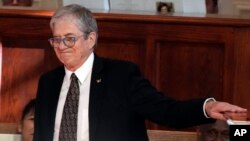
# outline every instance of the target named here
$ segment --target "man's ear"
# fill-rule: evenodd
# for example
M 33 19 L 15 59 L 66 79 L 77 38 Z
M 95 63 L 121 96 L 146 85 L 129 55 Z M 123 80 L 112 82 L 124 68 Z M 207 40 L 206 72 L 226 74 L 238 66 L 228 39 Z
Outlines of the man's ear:
M 88 35 L 88 40 L 87 38 L 88 42 L 88 46 L 89 50 L 93 49 L 95 45 L 97 37 L 96 33 L 94 32 L 90 32 Z

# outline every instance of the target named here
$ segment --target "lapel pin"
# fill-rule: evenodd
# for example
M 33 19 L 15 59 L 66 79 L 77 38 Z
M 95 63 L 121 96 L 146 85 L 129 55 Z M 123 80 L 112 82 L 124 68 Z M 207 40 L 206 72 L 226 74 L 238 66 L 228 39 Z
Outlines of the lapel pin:
M 102 79 L 97 79 L 96 81 L 97 83 L 101 83 Z

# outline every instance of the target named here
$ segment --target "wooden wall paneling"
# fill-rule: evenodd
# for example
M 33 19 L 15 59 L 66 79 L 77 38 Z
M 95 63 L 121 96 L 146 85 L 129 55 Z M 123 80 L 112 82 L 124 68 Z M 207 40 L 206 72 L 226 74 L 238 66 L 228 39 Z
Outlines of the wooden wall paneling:
M 230 80 L 228 73 L 232 74 L 235 68 L 229 67 L 228 63 L 233 61 L 233 48 L 229 45 L 231 44 L 230 40 L 233 41 L 232 30 L 231 28 L 220 28 L 218 31 L 217 27 L 209 26 L 202 28 L 199 26 L 166 25 L 163 27 L 159 26 L 151 26 L 155 27 L 154 31 L 161 29 L 159 32 L 153 32 L 155 44 L 154 45 L 155 49 L 151 50 L 153 55 L 150 60 L 154 60 L 154 64 L 155 82 L 156 87 L 165 94 L 180 100 L 186 100 L 191 98 L 195 98 L 211 96 L 216 98 L 218 100 L 225 100 L 225 97 L 231 97 L 234 92 L 228 93 L 226 91 L 232 87 L 231 83 L 224 82 L 224 80 Z M 147 121 L 147 127 L 150 129 L 155 129 L 174 130 L 176 129 L 167 128 Z M 182 129 L 185 130 L 195 130 L 195 128 Z M 231 55 L 231 59 L 227 57 Z M 224 36 L 225 33 L 228 36 Z
M 247 28 L 239 28 L 234 32 L 236 32 L 235 39 L 235 53 L 237 57 L 236 62 L 236 71 L 234 87 L 234 93 L 233 97 L 234 103 L 245 107 L 249 109 L 248 110 L 250 109 L 250 39 L 250 29 L 249 27 Z
M 186 26 L 166 25 L 166 28 L 163 28 L 163 32 L 155 32 L 158 38 L 155 42 L 155 53 L 154 53 L 157 58 L 155 60 L 156 85 L 158 89 L 162 90 L 163 92 L 176 98 L 184 100 L 185 99 L 201 97 L 206 96 L 212 96 L 220 100 L 224 98 L 223 95 L 225 86 L 223 80 L 227 75 L 224 74 L 225 70 L 231 69 L 232 72 L 234 68 L 226 68 L 225 62 L 226 63 L 231 60 L 224 60 L 228 49 L 233 49 L 225 47 L 225 43 L 228 42 L 224 35 L 225 34 L 231 34 L 232 28 L 223 28 L 211 27 L 207 26 L 206 28 L 199 26 Z M 159 30 L 156 27 L 155 30 Z M 232 36 L 230 40 L 233 40 Z
M 3 59 L 2 54 L 2 50 L 3 48 L 2 43 L 2 39 L 0 35 L 0 76 L 2 76 L 2 57 Z M 2 77 L 0 77 L 0 105 L 1 105 L 1 97 L 2 83 Z M 0 107 L 0 118 L 1 116 L 2 110 L 1 106 Z
M 103 20 L 99 20 L 97 19 L 98 26 L 100 35 L 100 37 L 113 37 L 114 39 L 119 38 L 127 38 L 131 39 L 138 38 L 144 38 L 146 34 L 147 36 L 148 28 L 147 23 L 138 22 L 134 21 L 121 21 Z
M 34 48 L 34 49 L 27 48 L 23 49 L 24 48 L 3 48 L 2 73 L 2 78 L 1 101 L 1 107 L 2 111 L 0 121 L 4 121 L 9 122 L 17 121 L 20 114 L 22 110 L 23 106 L 30 98 L 34 98 L 35 96 L 37 85 L 37 79 L 41 72 L 43 63 L 43 50 Z
M 235 104 L 233 101 L 233 96 L 235 95 L 234 91 L 235 77 L 236 69 L 236 65 L 235 60 L 237 60 L 235 44 L 235 30 L 238 28 L 233 28 L 230 26 L 227 31 L 221 33 L 221 36 L 224 38 L 219 39 L 224 43 L 222 44 L 224 47 L 224 62 L 223 67 L 224 65 L 223 74 L 223 80 L 222 78 L 223 86 L 223 93 L 220 94 L 222 98 L 223 99 L 218 99 L 218 100 L 230 102 Z M 239 104 L 239 106 L 244 106 L 240 104 Z M 221 28 L 220 25 L 219 27 Z
M 9 122 L 13 122 L 18 121 L 19 116 L 21 112 L 23 107 L 30 99 L 35 97 L 38 77 L 40 76 L 43 65 L 44 50 L 37 48 L 27 48 L 3 47 L 2 55 L 4 59 L 2 61 L 2 78 L 1 101 L 1 114 L 0 121 Z
M 139 65 L 142 70 L 144 70 L 145 66 L 145 52 L 143 42 L 139 40 L 121 39 L 106 39 L 102 40 L 99 40 L 98 46 L 96 50 L 95 51 L 96 54 L 103 57 L 108 58 L 123 60 L 131 61 Z
M 145 59 L 146 53 L 145 42 L 145 38 L 143 35 L 142 31 L 143 31 L 142 27 L 138 27 L 142 24 L 131 23 L 129 22 L 125 23 L 117 22 L 106 22 L 100 21 L 99 24 L 99 33 L 98 46 L 95 51 L 96 54 L 103 57 L 115 59 L 131 61 L 139 65 L 139 66 L 144 74 L 145 70 Z
M 192 98 L 209 97 L 207 96 L 214 97 L 217 99 L 222 99 L 221 95 L 223 92 L 223 83 L 222 81 L 223 77 L 223 73 L 224 53 L 223 48 L 218 44 L 199 43 L 189 42 L 159 41 L 156 55 L 158 58 L 155 63 L 156 65 L 156 75 L 157 85 L 161 91 L 162 91 L 167 95 L 174 97 L 180 100 L 186 100 Z
M 0 17 L 0 23 L 1 27 L 0 28 L 0 32 L 3 37 L 14 38 L 22 38 L 20 39 L 27 37 L 30 39 L 36 38 L 43 39 L 41 38 L 46 39 L 51 35 L 51 32 L 49 28 L 49 18 L 22 17 Z
M 145 51 L 146 49 L 146 61 L 145 65 L 146 63 L 145 73 L 150 82 L 157 88 L 156 81 L 156 76 L 155 69 L 156 71 L 155 61 L 157 57 L 155 53 L 156 44 L 155 44 L 157 37 L 156 37 L 153 35 L 147 35 L 146 46 Z
M 166 95 L 173 97 L 180 100 L 186 100 L 192 98 L 197 98 L 211 96 L 217 99 L 222 99 L 223 87 L 223 82 L 222 82 L 224 69 L 223 64 L 224 60 L 223 49 L 220 44 L 211 44 L 199 42 L 189 42 L 171 41 L 166 40 L 162 41 L 157 42 L 156 52 L 157 60 L 155 60 L 156 82 L 157 87 L 161 91 Z M 152 124 L 149 128 L 158 129 L 164 129 L 173 130 L 175 129 L 167 128 L 163 127 L 156 124 Z M 195 130 L 195 128 L 188 128 L 182 130 Z

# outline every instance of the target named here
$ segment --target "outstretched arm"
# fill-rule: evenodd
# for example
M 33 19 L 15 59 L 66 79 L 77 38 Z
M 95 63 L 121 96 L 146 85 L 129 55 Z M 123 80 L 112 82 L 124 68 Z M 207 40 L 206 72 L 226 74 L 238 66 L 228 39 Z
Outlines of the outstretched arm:
M 232 115 L 236 116 L 238 115 L 242 118 L 240 119 L 247 119 L 247 109 L 240 107 L 239 106 L 230 104 L 231 103 L 216 101 L 210 101 L 205 104 L 205 110 L 208 116 L 215 119 L 226 120 L 230 118 L 231 119 L 233 119 Z

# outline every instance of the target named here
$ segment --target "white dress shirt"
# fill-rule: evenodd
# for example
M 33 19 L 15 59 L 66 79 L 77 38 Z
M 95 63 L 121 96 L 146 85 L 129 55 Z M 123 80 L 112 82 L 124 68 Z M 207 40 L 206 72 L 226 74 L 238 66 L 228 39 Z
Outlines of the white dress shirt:
M 76 75 L 78 79 L 80 91 L 79 104 L 78 110 L 77 137 L 77 141 L 89 141 L 89 120 L 88 116 L 89 106 L 89 95 L 90 89 L 91 75 L 93 64 L 94 58 L 94 54 L 92 53 L 81 67 L 74 72 Z M 69 87 L 70 85 L 70 77 L 73 72 L 70 71 L 65 68 L 65 74 L 63 82 L 61 89 L 57 107 L 55 124 L 53 141 L 58 141 L 61 121 L 64 105 Z

